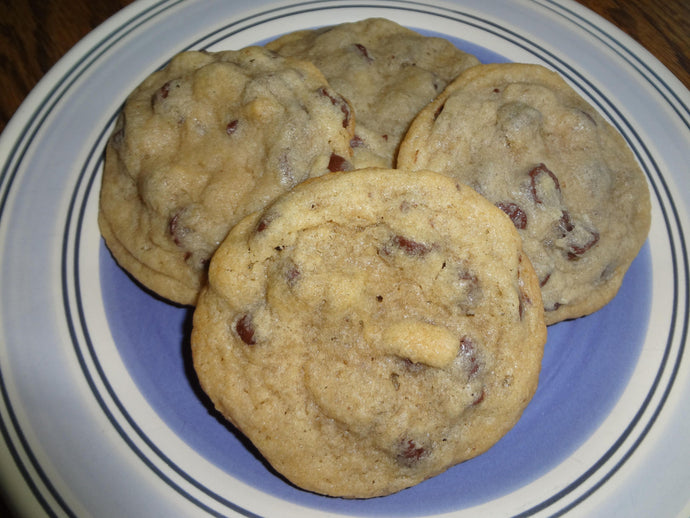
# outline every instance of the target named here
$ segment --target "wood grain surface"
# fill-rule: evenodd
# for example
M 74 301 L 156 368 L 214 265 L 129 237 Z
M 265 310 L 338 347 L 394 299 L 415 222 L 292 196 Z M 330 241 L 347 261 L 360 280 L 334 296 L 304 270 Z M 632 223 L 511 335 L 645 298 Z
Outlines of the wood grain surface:
M 46 0 L 0 0 L 0 74 L 2 89 L 0 96 L 0 133 L 24 99 L 39 80 L 66 52 L 88 33 L 113 14 L 129 4 L 132 0 L 63 0 L 59 2 Z M 690 0 L 577 0 L 582 4 L 594 11 L 630 35 L 654 55 L 690 89 Z
M 0 132 L 4 129 L 8 121 L 34 86 L 59 59 L 82 38 L 113 14 L 129 4 L 132 0 L 63 0 L 59 2 L 47 0 L 0 0 Z M 690 89 L 690 0 L 577 0 L 582 4 L 600 15 L 630 35 L 660 60 L 686 87 Z M 2 504 L 0 498 L 0 515 L 7 516 Z

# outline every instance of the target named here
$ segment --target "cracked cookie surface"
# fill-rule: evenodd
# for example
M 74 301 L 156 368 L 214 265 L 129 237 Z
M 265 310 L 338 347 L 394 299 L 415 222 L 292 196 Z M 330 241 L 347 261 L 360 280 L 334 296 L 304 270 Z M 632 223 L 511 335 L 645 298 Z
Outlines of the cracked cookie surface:
M 312 64 L 279 56 L 259 46 L 240 50 L 213 53 L 189 51 L 176 56 L 166 67 L 147 78 L 127 99 L 107 147 L 99 207 L 99 225 L 106 242 L 118 263 L 144 285 L 166 299 L 182 304 L 194 304 L 205 279 L 209 258 L 233 224 L 306 178 L 349 167 L 354 121 L 349 104 L 336 93 Z
M 622 136 L 557 74 L 539 65 L 521 64 L 479 65 L 464 72 L 432 103 L 417 116 L 401 145 L 398 160 L 399 167 L 411 169 L 431 169 L 453 177 L 471 186 L 498 206 L 511 218 L 523 239 L 525 250 L 539 276 L 548 324 L 589 314 L 601 308 L 615 296 L 627 270 L 646 239 L 650 224 L 650 199 L 645 177 Z
M 380 18 L 372 18 L 354 22 L 290 33 L 268 43 L 267 47 L 281 54 L 311 61 L 322 71 L 335 90 L 348 99 L 354 107 L 357 123 L 356 137 L 353 142 L 355 166 L 359 168 L 370 166 L 392 167 L 399 144 L 407 128 L 417 113 L 440 93 L 446 85 L 462 71 L 479 63 L 476 57 L 460 50 L 445 39 L 419 34 L 392 21 Z
M 538 279 L 522 249 L 519 235 L 507 215 L 468 187 L 438 173 L 367 169 L 325 175 L 302 183 L 263 210 L 243 219 L 230 233 L 211 260 L 208 286 L 203 290 L 194 313 L 191 351 L 201 385 L 219 411 L 252 441 L 268 462 L 291 482 L 304 489 L 327 495 L 360 498 L 389 494 L 418 483 L 487 450 L 515 424 L 536 390 L 546 334 Z

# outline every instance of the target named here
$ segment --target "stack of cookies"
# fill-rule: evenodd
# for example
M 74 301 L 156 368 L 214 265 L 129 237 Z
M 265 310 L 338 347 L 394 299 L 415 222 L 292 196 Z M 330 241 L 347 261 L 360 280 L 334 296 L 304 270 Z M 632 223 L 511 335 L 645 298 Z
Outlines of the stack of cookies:
M 118 263 L 149 289 L 174 303 L 195 306 L 191 341 L 194 365 L 202 387 L 219 411 L 256 446 L 274 468 L 297 486 L 320 494 L 364 499 L 400 491 L 489 449 L 516 423 L 536 390 L 548 325 L 594 312 L 613 298 L 650 228 L 650 201 L 645 179 L 623 138 L 555 73 L 534 64 L 485 65 L 442 39 L 424 36 L 384 19 L 369 20 L 288 34 L 264 46 L 215 53 L 186 51 L 150 77 L 128 97 L 107 148 L 98 219 L 105 241 Z

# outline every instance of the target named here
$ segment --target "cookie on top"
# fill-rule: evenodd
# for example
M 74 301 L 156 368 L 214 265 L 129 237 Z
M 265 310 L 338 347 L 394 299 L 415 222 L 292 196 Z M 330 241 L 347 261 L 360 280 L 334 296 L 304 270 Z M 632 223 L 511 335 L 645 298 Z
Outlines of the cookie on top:
M 382 496 L 407 488 L 487 450 L 514 425 L 532 397 L 537 386 L 546 334 L 539 284 L 514 225 L 504 213 L 468 187 L 442 174 L 373 168 L 312 178 L 236 225 L 210 261 L 209 284 L 202 292 L 193 316 L 192 350 L 195 369 L 202 387 L 219 411 L 249 438 L 275 470 L 301 488 L 323 494 L 351 498 Z

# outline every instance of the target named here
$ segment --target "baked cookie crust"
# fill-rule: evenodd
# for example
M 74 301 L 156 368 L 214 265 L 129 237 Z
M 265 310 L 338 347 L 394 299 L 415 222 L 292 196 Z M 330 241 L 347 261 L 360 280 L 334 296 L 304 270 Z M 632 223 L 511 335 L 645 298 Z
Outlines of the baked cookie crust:
M 357 135 L 354 142 L 354 165 L 359 168 L 370 166 L 393 167 L 398 146 L 408 127 L 418 112 L 438 95 L 451 80 L 464 70 L 479 63 L 476 57 L 460 50 L 445 39 L 425 36 L 386 19 L 372 18 L 318 29 L 289 33 L 267 44 L 268 48 L 281 54 L 313 62 L 324 74 L 333 88 L 347 98 L 353 105 L 357 120 Z
M 202 292 L 193 317 L 192 346 L 194 366 L 202 386 L 220 413 L 246 435 L 275 469 L 297 486 L 317 493 L 353 499 L 387 495 L 418 483 L 487 450 L 515 424 L 536 390 L 546 334 L 538 281 L 509 217 L 471 189 L 440 173 L 368 169 L 327 175 L 304 182 L 266 208 L 242 220 L 228 236 L 211 260 L 208 285 Z
M 349 167 L 352 151 L 349 144 L 354 134 L 354 118 L 349 104 L 333 90 L 323 76 L 312 64 L 278 56 L 260 46 L 216 53 L 187 51 L 175 57 L 165 68 L 152 74 L 128 98 L 107 146 L 100 198 L 99 227 L 111 252 L 121 266 L 152 291 L 176 303 L 195 305 L 200 287 L 205 283 L 208 261 L 233 224 L 307 178 Z
M 399 167 L 411 169 L 431 169 L 467 183 L 507 213 L 519 230 L 526 252 L 539 276 L 548 324 L 589 314 L 601 308 L 615 296 L 627 270 L 646 239 L 650 225 L 650 198 L 646 180 L 634 156 L 621 135 L 557 74 L 538 64 L 482 64 L 464 72 L 433 102 L 418 115 L 401 145 L 398 160 Z

